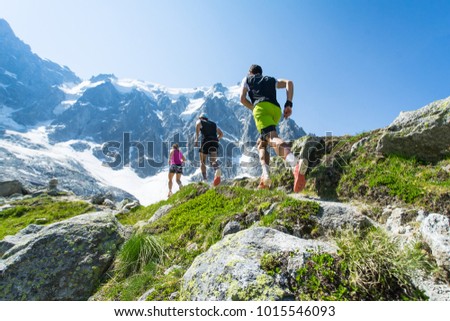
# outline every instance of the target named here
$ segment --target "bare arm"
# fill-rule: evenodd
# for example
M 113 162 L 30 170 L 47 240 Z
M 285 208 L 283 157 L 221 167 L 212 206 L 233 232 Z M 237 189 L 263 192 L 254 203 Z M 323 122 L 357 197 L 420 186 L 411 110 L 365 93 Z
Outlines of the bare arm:
M 251 110 L 253 110 L 253 105 L 247 98 L 248 89 L 244 87 L 242 87 L 240 98 L 240 102 L 247 108 Z
M 200 123 L 197 123 L 196 126 L 196 132 L 195 136 L 194 145 L 196 148 L 198 145 L 198 140 L 200 129 Z
M 219 140 L 223 137 L 223 133 L 219 127 L 217 127 L 218 140 Z
M 172 149 L 169 156 L 168 160 L 168 164 L 170 165 L 170 161 L 172 158 L 172 157 L 174 150 Z
M 287 100 L 292 101 L 294 92 L 294 87 L 293 82 L 289 80 L 279 79 L 277 82 L 277 89 L 286 88 L 286 92 Z
M 277 89 L 286 88 L 286 100 L 291 102 L 292 105 L 292 101 L 294 92 L 294 86 L 292 81 L 283 79 L 279 79 L 277 82 Z M 291 116 L 292 112 L 292 106 L 286 106 L 285 104 L 284 114 L 284 118 L 287 118 Z

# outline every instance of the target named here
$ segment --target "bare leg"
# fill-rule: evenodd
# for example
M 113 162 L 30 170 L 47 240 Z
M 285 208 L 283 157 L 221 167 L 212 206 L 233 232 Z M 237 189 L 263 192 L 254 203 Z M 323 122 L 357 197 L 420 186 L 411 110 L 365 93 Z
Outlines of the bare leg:
M 258 139 L 257 144 L 257 145 L 259 156 L 260 163 L 262 167 L 263 175 L 265 177 L 269 177 L 269 171 L 270 157 L 269 153 L 267 149 L 268 144 L 267 142 L 260 139 Z
M 265 141 L 260 140 L 262 139 L 258 139 L 257 144 L 258 151 L 261 165 L 265 165 L 269 166 L 270 160 L 270 156 L 268 151 L 267 150 L 268 143 Z
M 176 181 L 180 189 L 182 187 L 181 176 L 183 174 L 178 174 L 177 172 L 176 177 Z
M 172 181 L 174 174 L 175 173 L 171 173 L 169 172 L 168 176 L 169 182 L 168 180 L 169 196 L 172 194 L 172 188 L 173 184 Z
M 209 158 L 211 166 L 215 169 L 218 167 L 217 160 L 217 152 L 210 152 L 210 156 Z
M 200 165 L 202 175 L 204 180 L 208 179 L 207 178 L 206 173 L 206 162 L 207 154 L 205 154 L 200 152 L 200 157 L 201 167 Z
M 307 160 L 303 159 L 302 158 L 299 162 L 293 153 L 291 153 L 289 146 L 280 138 L 278 136 L 276 131 L 271 131 L 268 136 L 269 141 L 269 145 L 275 150 L 276 154 L 284 159 L 286 164 L 293 170 L 294 178 L 294 185 L 293 190 L 297 193 L 304 189 L 306 183 L 305 178 L 305 174 L 308 167 Z
M 210 152 L 210 163 L 214 170 L 214 175 L 213 186 L 217 186 L 220 184 L 221 180 L 221 176 L 222 174 L 220 169 L 218 165 L 217 158 L 217 151 L 213 151 L 215 152 Z
M 268 134 L 269 144 L 272 148 L 273 148 L 277 155 L 285 159 L 288 154 L 290 153 L 290 149 L 288 145 L 279 137 L 276 131 L 272 131 Z
M 261 189 L 265 189 L 270 188 L 271 183 L 270 174 L 269 163 L 270 165 L 270 156 L 267 148 L 268 146 L 268 142 L 260 139 L 258 139 L 257 144 L 260 162 L 262 169 L 262 174 L 259 187 Z

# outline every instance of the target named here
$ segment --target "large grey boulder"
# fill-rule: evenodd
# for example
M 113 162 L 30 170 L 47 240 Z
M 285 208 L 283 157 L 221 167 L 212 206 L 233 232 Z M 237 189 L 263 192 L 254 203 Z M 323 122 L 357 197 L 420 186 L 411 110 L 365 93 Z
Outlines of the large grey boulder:
M 387 127 L 384 133 L 378 142 L 377 151 L 386 155 L 395 154 L 410 157 L 415 157 L 421 160 L 434 162 L 439 160 L 446 155 L 450 155 L 450 96 L 449 98 L 434 102 L 426 106 L 415 111 L 403 112 L 396 118 L 392 124 Z
M 306 201 L 314 201 L 319 204 L 320 208 L 317 218 L 321 229 L 326 232 L 330 232 L 347 229 L 360 230 L 374 225 L 374 222 L 366 216 L 362 214 L 358 208 L 350 204 L 346 203 L 327 201 L 305 197 L 299 194 L 291 194 L 290 196 L 296 199 Z
M 357 208 L 349 204 L 327 201 L 319 201 L 320 209 L 318 217 L 321 228 L 326 231 L 333 231 L 345 229 L 350 228 L 354 230 L 360 230 L 372 226 L 373 222 L 366 216 L 361 213 Z
M 165 205 L 160 207 L 148 221 L 148 223 L 152 223 L 156 221 L 169 213 L 173 206 L 173 205 L 168 204 L 170 205 Z
M 309 167 L 312 167 L 318 165 L 325 153 L 325 142 L 322 138 L 311 136 L 305 136 L 300 139 L 298 139 L 293 143 L 292 150 L 296 153 L 298 157 L 308 160 Z
M 12 180 L 10 181 L 6 181 L 0 182 L 0 196 L 4 197 L 8 197 L 14 194 L 27 194 L 27 192 L 23 185 L 17 180 Z
M 288 253 L 288 268 L 292 274 L 303 265 L 311 255 L 309 251 L 319 249 L 324 252 L 335 253 L 336 247 L 322 241 L 301 239 L 270 228 L 257 227 L 244 230 L 234 234 L 228 235 L 222 240 L 210 247 L 208 251 L 198 256 L 183 277 L 181 295 L 181 299 L 198 301 L 209 300 L 273 300 L 293 299 L 286 286 L 279 278 L 268 275 L 261 267 L 261 258 L 266 254 Z
M 87 300 L 92 294 L 106 270 L 108 269 L 112 262 L 119 245 L 123 242 L 122 227 L 113 214 L 105 212 L 97 212 L 74 217 L 70 219 L 46 226 L 39 226 L 33 225 L 23 230 L 14 236 L 8 236 L 0 242 L 1 255 L 0 262 L 0 300 Z
M 420 228 L 421 235 L 431 248 L 433 256 L 436 260 L 437 264 L 450 271 L 450 229 L 449 218 L 443 215 L 439 214 L 429 214 L 422 222 Z

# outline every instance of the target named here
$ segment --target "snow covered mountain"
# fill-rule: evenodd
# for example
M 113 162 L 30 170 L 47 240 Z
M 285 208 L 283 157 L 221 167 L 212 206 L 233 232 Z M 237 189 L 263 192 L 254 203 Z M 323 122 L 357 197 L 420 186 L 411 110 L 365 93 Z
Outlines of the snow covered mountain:
M 0 19 L 0 158 L 1 164 L 0 181 L 18 179 L 26 184 L 45 185 L 50 178 L 57 177 L 62 187 L 81 195 L 88 195 L 108 191 L 121 198 L 132 194 L 145 204 L 163 198 L 166 193 L 167 157 L 171 144 L 177 141 L 189 161 L 185 169 L 184 182 L 200 179 L 198 152 L 193 146 L 195 123 L 200 113 L 205 112 L 224 132 L 219 155 L 225 178 L 230 178 L 240 175 L 258 175 L 257 154 L 253 147 L 258 135 L 250 112 L 239 103 L 239 86 L 226 87 L 219 83 L 212 86 L 189 89 L 175 89 L 148 82 L 128 79 L 118 79 L 113 75 L 98 75 L 82 82 L 70 69 L 42 59 L 32 53 L 30 48 L 15 36 L 6 21 Z M 289 140 L 305 135 L 304 131 L 290 119 L 280 124 L 280 135 Z
M 29 125 L 52 118 L 53 109 L 64 99 L 64 94 L 58 87 L 64 83 L 76 83 L 80 81 L 78 77 L 67 67 L 63 67 L 50 61 L 41 59 L 31 51 L 30 47 L 17 38 L 8 24 L 5 20 L 0 19 L 0 105 L 2 122 L 9 121 L 8 126 L 16 129 L 23 130 Z

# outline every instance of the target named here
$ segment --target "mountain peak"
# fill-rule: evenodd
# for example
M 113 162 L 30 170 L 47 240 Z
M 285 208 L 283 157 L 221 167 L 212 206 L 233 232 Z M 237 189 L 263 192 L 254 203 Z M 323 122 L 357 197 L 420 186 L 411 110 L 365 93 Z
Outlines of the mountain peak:
M 98 74 L 97 76 L 93 76 L 90 78 L 90 82 L 92 82 L 107 81 L 111 82 L 111 80 L 117 80 L 117 77 L 113 74 Z
M 14 56 L 19 52 L 23 52 L 27 51 L 31 52 L 31 48 L 16 36 L 13 30 L 5 19 L 0 18 L 0 37 L 2 40 L 0 43 L 0 48 L 3 53 L 14 52 Z
M 225 93 L 225 92 L 227 89 L 223 84 L 219 82 L 219 83 L 214 84 L 213 86 L 213 90 L 214 92 L 218 92 Z
M 6 20 L 0 18 L 0 37 L 3 37 L 1 38 L 8 36 L 15 36 L 15 35 L 12 29 Z

